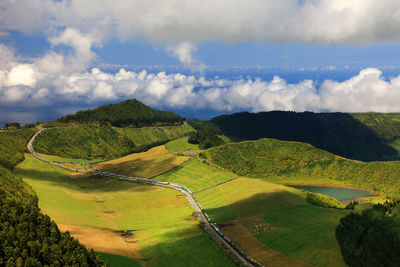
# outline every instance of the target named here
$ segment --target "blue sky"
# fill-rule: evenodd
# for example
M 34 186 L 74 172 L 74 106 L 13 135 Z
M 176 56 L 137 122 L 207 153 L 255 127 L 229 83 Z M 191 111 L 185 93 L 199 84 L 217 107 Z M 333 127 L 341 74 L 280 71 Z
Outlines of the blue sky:
M 207 119 L 221 113 L 227 108 L 231 112 L 239 111 L 284 110 L 327 112 L 331 111 L 352 112 L 400 112 L 400 2 L 395 0 L 372 0 L 358 1 L 336 0 L 247 0 L 224 0 L 216 1 L 172 0 L 168 1 L 146 0 L 65 0 L 61 1 L 43 0 L 34 1 L 16 0 L 5 0 L 0 3 L 0 122 L 17 120 L 23 122 L 53 119 L 77 110 L 120 101 L 129 98 L 136 98 L 153 107 L 175 111 L 185 116 Z

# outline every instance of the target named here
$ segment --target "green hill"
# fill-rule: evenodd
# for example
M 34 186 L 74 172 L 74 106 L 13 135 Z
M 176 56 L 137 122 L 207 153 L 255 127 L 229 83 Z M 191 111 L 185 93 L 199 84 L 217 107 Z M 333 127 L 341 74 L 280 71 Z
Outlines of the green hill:
M 31 136 L 35 133 L 32 129 L 22 129 L 22 130 L 6 132 L 0 132 L 0 165 L 1 165 L 7 168 L 12 168 L 19 163 L 23 161 L 24 157 L 24 154 L 27 150 L 26 145 Z
M 316 148 L 310 145 L 305 143 L 281 141 L 272 139 L 261 139 L 257 141 L 249 141 L 227 144 L 207 150 L 202 154 L 211 162 L 236 173 L 236 174 L 257 177 L 266 177 L 278 182 L 297 181 L 318 182 L 323 181 L 333 183 L 337 183 L 360 186 L 384 192 L 390 196 L 397 197 L 400 193 L 400 184 L 398 181 L 398 175 L 400 172 L 400 162 L 371 162 L 365 163 L 348 160 L 338 157 L 331 153 Z
M 156 126 L 169 125 L 179 125 L 183 123 L 184 118 L 172 112 L 156 110 L 145 105 L 136 99 L 127 100 L 120 103 L 101 106 L 95 109 L 90 110 L 80 111 L 72 115 L 67 115 L 57 120 L 58 122 L 65 123 L 76 122 L 84 124 L 89 124 L 110 125 L 120 127 L 124 127 L 128 126 L 133 127 Z
M 119 128 L 107 126 L 86 126 L 67 128 L 62 128 L 48 129 L 35 139 L 34 147 L 37 152 L 52 155 L 69 158 L 94 159 L 107 159 L 114 158 L 137 152 L 141 152 L 155 146 L 163 144 L 171 140 L 185 135 L 195 130 L 191 126 L 184 124 L 180 126 L 149 127 L 141 128 Z
M 318 113 L 306 112 L 302 113 L 290 112 L 273 111 L 271 112 L 249 113 L 245 112 L 221 116 L 215 118 L 208 122 L 190 121 L 190 124 L 197 129 L 211 129 L 219 133 L 226 135 L 236 141 L 253 140 L 257 140 L 261 138 L 271 138 L 289 141 L 299 141 L 309 143 L 318 148 L 323 149 L 344 157 L 366 161 L 394 159 L 400 158 L 400 114 L 366 113 L 353 114 L 341 113 Z

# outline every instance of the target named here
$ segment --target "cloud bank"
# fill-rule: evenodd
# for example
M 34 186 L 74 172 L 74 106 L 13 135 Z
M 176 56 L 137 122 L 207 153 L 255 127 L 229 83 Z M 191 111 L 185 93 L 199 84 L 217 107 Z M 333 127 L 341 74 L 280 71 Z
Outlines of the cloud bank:
M 60 1 L 44 0 L 1 0 L 0 5 L 0 31 L 15 30 L 26 32 L 44 32 L 49 34 L 61 27 L 73 27 L 85 32 L 91 32 L 102 38 L 112 35 L 123 40 L 141 38 L 154 42 L 176 43 L 190 41 L 194 43 L 212 41 L 232 42 L 255 41 L 302 42 L 332 44 L 346 44 L 380 42 L 395 42 L 400 40 L 400 2 L 396 0 L 364 0 L 360 1 L 338 0 L 218 0 L 171 0 L 167 1 L 151 0 L 64 0 Z
M 0 43 L 0 106 L 54 107 L 55 103 L 68 103 L 65 105 L 92 105 L 123 100 L 129 98 L 136 98 L 153 107 L 173 109 L 200 109 L 223 110 L 227 107 L 231 110 L 265 111 L 269 110 L 366 112 L 367 111 L 384 112 L 400 112 L 400 76 L 386 80 L 379 69 L 371 68 L 362 70 L 359 74 L 343 82 L 326 80 L 318 84 L 310 79 L 295 83 L 290 83 L 276 75 L 272 80 L 252 79 L 228 79 L 216 78 L 210 79 L 177 73 L 168 74 L 161 72 L 154 74 L 143 71 L 139 72 L 129 71 L 122 68 L 114 74 L 104 72 L 97 68 L 87 69 L 90 63 L 96 56 L 91 49 L 96 43 L 95 39 L 75 29 L 69 28 L 49 39 L 54 46 L 67 45 L 73 47 L 73 52 L 66 55 L 52 51 L 40 58 L 27 60 L 16 55 L 12 49 Z

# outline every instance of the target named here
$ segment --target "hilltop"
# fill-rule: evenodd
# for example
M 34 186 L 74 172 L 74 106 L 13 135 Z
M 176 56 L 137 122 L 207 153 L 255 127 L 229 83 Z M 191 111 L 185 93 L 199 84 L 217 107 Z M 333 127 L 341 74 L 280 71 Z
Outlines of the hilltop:
M 136 99 L 131 99 L 115 104 L 110 104 L 101 106 L 95 109 L 79 111 L 74 114 L 67 115 L 55 121 L 65 123 L 75 122 L 83 124 L 89 124 L 110 125 L 118 127 L 137 127 L 152 126 L 175 125 L 183 124 L 184 118 L 172 112 L 157 110 L 145 105 Z
M 399 159 L 400 155 L 400 114 L 372 113 L 359 113 L 355 114 L 343 113 L 319 113 L 305 112 L 301 113 L 277 111 L 252 113 L 245 112 L 228 115 L 218 116 L 207 122 L 197 121 L 190 121 L 190 124 L 197 129 L 209 129 L 220 134 L 223 134 L 235 141 L 254 140 L 262 138 L 271 138 L 288 141 L 299 141 L 309 143 L 318 148 L 323 149 L 338 155 L 349 158 L 366 161 Z

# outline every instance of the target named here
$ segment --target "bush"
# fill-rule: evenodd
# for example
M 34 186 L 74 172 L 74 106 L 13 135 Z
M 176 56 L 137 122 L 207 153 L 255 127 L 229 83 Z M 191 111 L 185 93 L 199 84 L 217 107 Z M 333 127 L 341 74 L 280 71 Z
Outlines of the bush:
M 210 131 L 206 130 L 199 130 L 201 131 L 191 132 L 189 135 L 188 142 L 192 144 L 199 144 L 199 148 L 202 149 L 207 149 L 216 146 L 222 145 L 225 142 L 215 134 Z
M 318 193 L 307 192 L 307 196 L 306 199 L 310 204 L 327 208 L 331 208 L 344 209 L 345 207 L 342 203 L 335 199 L 329 196 Z

